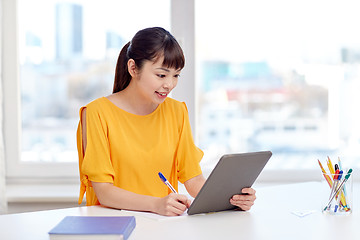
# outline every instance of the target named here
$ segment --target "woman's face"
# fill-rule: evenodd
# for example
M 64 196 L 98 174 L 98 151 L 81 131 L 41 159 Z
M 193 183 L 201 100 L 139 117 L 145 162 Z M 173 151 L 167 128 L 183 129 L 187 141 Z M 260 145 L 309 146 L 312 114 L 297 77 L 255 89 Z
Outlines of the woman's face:
M 140 94 L 147 99 L 153 103 L 158 104 L 162 103 L 170 93 L 176 86 L 180 75 L 181 69 L 168 68 L 163 66 L 163 58 L 161 57 L 155 62 L 149 61 L 145 61 L 145 62 L 140 71 L 136 74 L 135 80 Z

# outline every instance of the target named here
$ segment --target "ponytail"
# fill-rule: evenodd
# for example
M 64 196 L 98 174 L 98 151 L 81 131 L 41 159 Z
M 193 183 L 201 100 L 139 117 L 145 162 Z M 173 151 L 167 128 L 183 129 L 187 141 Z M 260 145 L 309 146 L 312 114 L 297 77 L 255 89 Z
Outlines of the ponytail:
M 129 59 L 128 54 L 128 49 L 130 45 L 129 41 L 122 49 L 119 55 L 117 62 L 115 73 L 115 77 L 113 89 L 113 93 L 115 93 L 121 91 L 126 88 L 129 84 L 131 79 L 131 76 L 128 71 L 127 63 Z

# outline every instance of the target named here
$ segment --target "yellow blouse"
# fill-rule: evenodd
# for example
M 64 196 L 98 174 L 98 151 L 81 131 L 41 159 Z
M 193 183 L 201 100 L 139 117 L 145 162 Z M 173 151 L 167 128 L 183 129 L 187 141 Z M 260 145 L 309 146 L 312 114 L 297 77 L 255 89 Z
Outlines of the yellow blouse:
M 79 166 L 81 185 L 80 189 L 79 204 L 80 204 L 86 191 L 86 205 L 98 205 L 99 203 L 90 182 L 106 182 L 111 183 L 120 188 L 140 194 L 161 197 L 167 196 L 171 192 L 158 176 L 158 172 L 162 172 L 175 189 L 178 189 L 178 180 L 182 183 L 201 174 L 200 161 L 203 156 L 203 152 L 195 146 L 188 117 L 188 113 L 185 103 L 168 98 L 151 114 L 143 116 L 132 114 L 121 109 L 103 96 L 80 109 L 80 120 L 77 132 L 77 141 L 79 160 Z M 83 156 L 81 113 L 86 106 L 86 119 L 87 147 Z

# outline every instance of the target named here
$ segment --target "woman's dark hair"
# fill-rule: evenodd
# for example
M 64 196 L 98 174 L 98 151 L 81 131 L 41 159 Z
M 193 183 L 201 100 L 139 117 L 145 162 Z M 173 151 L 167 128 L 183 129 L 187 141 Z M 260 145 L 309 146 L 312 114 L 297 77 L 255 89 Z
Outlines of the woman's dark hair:
M 145 28 L 136 33 L 132 40 L 123 47 L 119 55 L 116 66 L 113 93 L 121 91 L 127 87 L 131 80 L 131 76 L 128 71 L 127 63 L 129 59 L 133 59 L 137 68 L 141 69 L 145 61 L 151 61 L 156 62 L 160 57 L 164 57 L 163 62 L 163 66 L 169 68 L 182 69 L 185 64 L 185 60 L 182 49 L 174 37 L 166 30 L 160 27 Z

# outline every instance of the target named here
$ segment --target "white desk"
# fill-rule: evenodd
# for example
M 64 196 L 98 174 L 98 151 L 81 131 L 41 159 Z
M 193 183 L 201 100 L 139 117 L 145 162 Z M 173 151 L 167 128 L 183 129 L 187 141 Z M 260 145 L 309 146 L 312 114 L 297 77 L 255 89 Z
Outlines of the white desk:
M 129 240 L 146 239 L 244 239 L 250 240 L 269 239 L 283 240 L 336 239 L 360 239 L 359 186 L 354 184 L 354 197 L 355 207 L 352 214 L 348 216 L 334 216 L 321 213 L 320 193 L 324 190 L 321 183 L 309 182 L 310 183 L 292 184 L 279 186 L 258 188 L 256 202 L 252 209 L 248 212 L 233 211 L 210 214 L 169 218 L 158 220 L 144 216 L 140 213 L 123 211 L 98 207 L 83 207 L 27 213 L 3 215 L 0 216 L 0 239 L 6 240 L 19 239 L 31 239 L 40 240 L 49 239 L 47 232 L 53 227 L 64 217 L 70 215 L 97 216 L 113 216 L 134 214 L 136 218 L 137 225 L 130 237 Z M 296 210 L 316 210 L 316 212 L 304 217 L 299 217 L 291 213 Z

